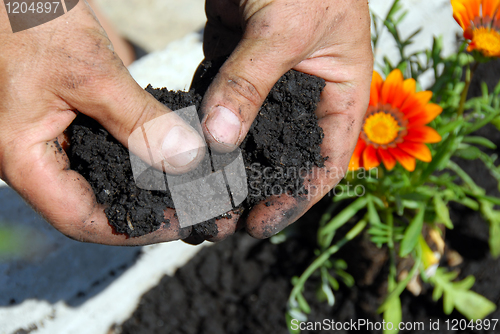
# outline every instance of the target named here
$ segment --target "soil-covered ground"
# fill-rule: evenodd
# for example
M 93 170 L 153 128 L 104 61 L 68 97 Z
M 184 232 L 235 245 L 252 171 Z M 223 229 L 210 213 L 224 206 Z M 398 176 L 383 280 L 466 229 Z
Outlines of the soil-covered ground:
M 287 333 L 285 319 L 286 303 L 292 287 L 290 280 L 295 275 L 300 275 L 313 258 L 315 246 L 314 232 L 319 215 L 313 212 L 296 223 L 296 230 L 286 242 L 276 245 L 266 240 L 262 241 L 253 239 L 243 233 L 203 250 L 173 276 L 165 276 L 158 285 L 143 296 L 136 311 L 121 327 L 122 333 L 130 334 L 175 333 L 183 334 L 234 333 L 242 334 L 269 333 Z M 320 321 L 331 319 L 339 322 L 364 319 L 374 322 L 383 320 L 376 311 L 386 293 L 386 282 L 388 270 L 385 251 L 377 248 L 364 235 L 357 238 L 338 253 L 338 257 L 347 260 L 349 273 L 354 276 L 356 283 L 351 289 L 341 284 L 340 290 L 335 293 L 335 306 L 329 307 L 325 302 L 319 303 L 314 295 L 319 280 L 312 278 L 308 283 L 304 294 L 312 309 L 309 320 Z M 488 226 L 477 214 L 465 209 L 453 215 L 455 229 L 447 234 L 447 246 L 456 249 L 464 259 L 463 263 L 453 269 L 460 270 L 460 279 L 473 274 L 477 279 L 473 290 L 485 296 L 500 306 L 500 262 L 489 255 L 488 244 Z M 444 321 L 450 318 L 463 319 L 455 310 L 449 317 L 442 312 L 442 302 L 432 302 L 432 289 L 424 286 L 424 291 L 418 298 L 406 291 L 402 295 L 403 321 L 424 322 L 426 330 L 420 331 L 406 331 L 406 333 L 430 333 L 428 325 L 430 319 L 440 321 L 441 329 L 431 333 L 457 333 L 445 328 Z M 499 309 L 487 318 L 500 319 Z M 333 331 L 302 331 L 306 333 L 330 333 Z M 491 331 L 475 331 L 475 333 L 496 333 Z M 336 331 L 334 333 L 348 333 L 357 331 Z M 369 333 L 380 333 L 377 331 L 358 331 Z
M 285 320 L 286 302 L 292 287 L 291 278 L 295 275 L 300 275 L 313 258 L 315 243 L 315 233 L 320 214 L 332 199 L 326 198 L 290 228 L 288 241 L 280 244 L 273 244 L 267 240 L 255 240 L 242 233 L 225 241 L 203 250 L 173 276 L 165 276 L 158 285 L 143 296 L 137 309 L 127 321 L 116 328 L 127 334 L 156 333 L 229 333 L 287 333 Z M 368 241 L 367 235 L 361 235 L 341 249 L 337 256 L 346 260 L 348 264 L 347 271 L 354 276 L 356 284 L 350 289 L 343 284 L 335 294 L 335 305 L 331 307 L 316 300 L 315 291 L 318 281 L 314 276 L 308 283 L 304 294 L 312 309 L 309 320 L 318 321 L 329 319 L 348 322 L 363 319 L 374 322 L 383 320 L 376 310 L 385 297 L 388 270 L 386 250 L 377 248 Z M 459 273 L 459 279 L 472 275 L 477 279 L 472 289 L 497 304 L 497 310 L 489 315 L 487 319 L 500 319 L 500 260 L 491 258 L 488 245 L 488 225 L 477 212 L 459 205 L 452 205 L 451 215 L 455 228 L 446 232 L 446 249 L 457 251 L 464 261 L 452 268 Z M 432 289 L 424 284 L 422 293 L 417 298 L 407 291 L 401 295 L 404 322 L 423 322 L 426 328 L 421 331 L 411 330 L 400 333 L 495 333 L 500 331 L 500 324 L 495 330 L 455 331 L 446 328 L 445 319 L 465 319 L 455 310 L 449 317 L 443 313 L 442 300 L 436 303 L 432 299 Z M 496 182 L 480 162 L 455 159 L 489 195 L 500 196 Z M 490 88 L 498 82 L 500 63 L 496 62 L 492 68 L 478 67 L 481 78 L 489 83 Z M 500 147 L 500 132 L 489 124 L 475 134 L 485 136 Z M 429 320 L 440 322 L 439 330 L 429 330 Z M 471 97 L 481 93 L 476 85 L 471 88 Z M 379 331 L 350 331 L 352 332 L 379 333 Z M 446 265 L 448 260 L 444 256 L 441 265 Z M 306 333 L 324 333 L 319 331 L 302 331 Z

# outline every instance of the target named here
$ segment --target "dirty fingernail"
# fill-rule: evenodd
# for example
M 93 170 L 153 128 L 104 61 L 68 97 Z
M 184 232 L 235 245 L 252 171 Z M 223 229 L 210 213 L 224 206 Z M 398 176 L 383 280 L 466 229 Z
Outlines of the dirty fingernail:
M 241 127 L 241 123 L 238 117 L 232 112 L 228 109 L 222 106 L 218 106 L 210 113 L 206 122 L 206 127 L 208 131 L 216 141 L 223 144 L 227 144 L 236 145 L 238 141 L 240 135 Z
M 199 147 L 201 147 L 200 140 L 196 134 L 180 126 L 174 126 L 164 139 L 162 145 L 162 153 L 167 163 L 174 167 L 183 167 L 189 164 L 196 159 L 199 151 Z

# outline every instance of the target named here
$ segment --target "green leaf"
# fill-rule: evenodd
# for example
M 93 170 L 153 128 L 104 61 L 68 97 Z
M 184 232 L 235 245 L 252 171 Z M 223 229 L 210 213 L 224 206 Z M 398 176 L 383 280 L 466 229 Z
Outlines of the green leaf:
M 297 297 L 297 301 L 300 308 L 304 313 L 309 314 L 311 311 L 311 309 L 309 305 L 303 296 L 302 293 L 298 293 L 296 297 Z
M 444 291 L 443 287 L 439 286 L 436 286 L 434 289 L 432 296 L 432 298 L 434 301 L 438 301 L 442 296 Z
M 498 116 L 494 118 L 491 122 L 491 124 L 493 124 L 500 132 L 500 116 Z M 499 85 L 496 87 L 500 87 L 500 82 Z
M 384 313 L 383 317 L 386 323 L 390 322 L 393 324 L 399 324 L 402 320 L 402 315 L 401 302 L 399 296 L 398 296 L 391 298 L 388 302 L 387 307 Z M 387 333 L 396 333 L 400 332 L 398 326 L 393 326 L 393 327 L 392 331 L 387 329 L 383 331 L 384 334 Z
M 457 149 L 454 154 L 456 156 L 463 159 L 470 160 L 474 160 L 479 158 L 481 154 L 482 153 L 480 149 L 474 146 L 468 146 L 465 148 Z
M 453 229 L 453 224 L 450 218 L 449 211 L 447 206 L 439 195 L 435 195 L 433 201 L 435 210 L 438 217 L 440 221 L 441 222 L 449 229 Z
M 479 199 L 485 200 L 491 203 L 496 205 L 500 205 L 500 198 L 496 197 L 479 194 L 472 194 L 472 196 L 474 196 Z
M 462 198 L 454 199 L 454 201 L 463 205 L 471 209 L 476 211 L 479 210 L 479 206 L 478 202 L 468 197 L 464 197 Z
M 489 242 L 490 250 L 492 254 L 493 257 L 496 258 L 500 255 L 500 222 L 490 222 L 489 237 Z
M 416 201 L 427 201 L 430 197 L 429 195 L 421 193 L 415 192 L 411 192 L 413 193 L 409 193 L 401 195 L 401 198 L 404 199 Z
M 335 217 L 322 228 L 320 234 L 324 236 L 335 231 L 344 224 L 350 219 L 360 210 L 366 206 L 367 202 L 366 197 L 360 197 L 353 202 L 347 207 L 343 210 Z
M 395 197 L 397 213 L 400 216 L 402 216 L 404 211 L 404 205 L 403 207 L 401 196 L 397 195 Z
M 373 196 L 371 197 L 374 203 L 375 204 L 380 208 L 385 208 L 384 202 L 378 197 L 377 196 Z
M 417 201 L 408 200 L 404 200 L 403 199 L 402 204 L 404 208 L 414 209 L 418 209 L 419 206 L 421 202 Z
M 428 279 L 435 286 L 435 290 L 433 293 L 433 299 L 436 300 L 443 295 L 443 309 L 446 314 L 451 314 L 454 308 L 457 310 L 470 320 L 482 319 L 492 312 L 496 309 L 496 305 L 484 297 L 470 290 L 470 289 L 474 283 L 474 278 L 470 276 L 463 280 L 458 282 L 452 282 L 458 274 L 457 272 L 447 272 L 442 268 L 438 268 L 435 274 Z
M 414 249 L 417 244 L 419 235 L 421 234 L 423 226 L 423 220 L 425 212 L 425 206 L 422 205 L 417 213 L 406 230 L 402 241 L 400 247 L 400 256 L 403 257 L 407 256 Z
M 420 266 L 421 263 L 420 258 L 417 258 L 413 267 L 407 276 L 402 280 L 398 282 L 396 287 L 392 290 L 380 307 L 377 310 L 377 312 L 385 312 L 387 309 L 392 298 L 394 298 L 399 297 L 406 287 L 412 278 L 416 274 L 417 270 Z
M 500 94 L 500 80 L 495 87 L 494 89 L 493 96 L 499 96 Z
M 465 134 L 468 134 L 473 132 L 481 128 L 492 121 L 495 117 L 500 114 L 500 110 L 495 110 L 492 108 L 486 105 L 482 105 L 481 107 L 489 112 L 490 113 L 483 118 L 482 118 L 474 124 L 468 128 L 465 132 Z
M 317 296 L 320 301 L 324 301 L 326 300 L 329 306 L 333 306 L 335 302 L 335 298 L 331 288 L 326 281 L 323 281 L 323 282 L 320 287 L 317 291 Z
M 462 140 L 462 142 L 471 144 L 475 144 L 483 146 L 490 149 L 496 149 L 497 147 L 495 144 L 486 138 L 479 136 L 465 136 Z
M 450 315 L 454 308 L 454 301 L 450 293 L 445 293 L 443 299 L 443 309 L 445 314 Z
M 395 0 L 392 5 L 387 14 L 385 20 L 389 20 L 392 19 L 393 16 L 402 9 L 402 5 L 399 2 L 399 0 Z
M 456 282 L 453 283 L 455 287 L 455 289 L 466 290 L 467 290 L 471 289 L 475 282 L 475 280 L 474 276 L 470 275 L 463 279 L 462 281 Z
M 389 240 L 387 236 L 374 236 L 370 238 L 371 241 L 376 244 L 381 246 L 383 244 L 388 243 Z
M 381 222 L 380 218 L 377 211 L 375 207 L 375 205 L 372 199 L 372 196 L 369 196 L 368 199 L 367 204 L 368 214 L 369 220 L 372 225 L 382 225 Z
M 337 290 L 339 289 L 339 284 L 337 280 L 329 274 L 327 274 L 327 278 L 329 283 L 332 288 L 332 289 Z
M 368 233 L 373 236 L 386 236 L 388 235 L 388 231 L 384 229 L 378 228 L 370 228 L 369 230 L 368 228 Z
M 437 128 L 438 133 L 442 136 L 448 133 L 454 132 L 453 131 L 464 123 L 464 119 L 462 118 L 460 118 L 456 120 L 451 122 L 444 125 L 438 129 Z
M 455 308 L 467 318 L 470 320 L 482 319 L 495 310 L 496 308 L 495 304 L 486 298 L 472 291 L 468 290 L 462 290 L 454 293 L 454 300 Z

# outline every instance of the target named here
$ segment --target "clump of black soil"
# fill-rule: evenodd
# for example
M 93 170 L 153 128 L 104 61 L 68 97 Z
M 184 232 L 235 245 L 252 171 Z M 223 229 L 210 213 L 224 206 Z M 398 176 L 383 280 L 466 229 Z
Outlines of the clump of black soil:
M 321 92 L 324 86 L 323 80 L 295 71 L 291 71 L 279 80 L 272 90 L 263 105 L 247 136 L 241 146 L 245 163 L 250 172 L 248 176 L 249 182 L 253 182 L 250 188 L 247 203 L 250 207 L 267 198 L 277 189 L 282 190 L 287 188 L 292 195 L 297 196 L 307 194 L 303 186 L 302 172 L 307 172 L 314 166 L 323 167 L 325 159 L 320 153 L 320 147 L 323 137 L 323 132 L 314 113 Z
M 266 100 L 241 147 L 248 176 L 249 190 L 250 195 L 241 206 L 249 208 L 270 195 L 278 189 L 285 189 L 290 195 L 299 196 L 306 193 L 303 184 L 303 175 L 314 166 L 323 167 L 324 159 L 320 153 L 320 147 L 323 137 L 323 132 L 314 113 L 322 90 L 325 84 L 323 79 L 291 70 L 283 76 L 273 88 Z M 128 150 L 96 122 L 85 116 L 80 114 L 69 128 L 68 133 L 71 145 L 68 153 L 72 169 L 83 175 L 90 184 L 95 194 L 98 203 L 107 205 L 105 212 L 109 222 L 117 233 L 123 233 L 133 237 L 139 236 L 155 231 L 163 223 L 170 223 L 165 220 L 163 210 L 174 207 L 169 191 L 148 191 L 135 186 Z M 176 110 L 195 105 L 198 110 L 207 85 L 194 85 L 195 89 L 189 92 L 177 92 L 147 87 L 147 91 L 172 110 Z M 215 75 L 218 69 L 206 62 L 198 72 L 199 82 L 208 83 Z M 213 220 L 197 225 L 194 230 L 200 229 L 212 236 L 218 234 Z

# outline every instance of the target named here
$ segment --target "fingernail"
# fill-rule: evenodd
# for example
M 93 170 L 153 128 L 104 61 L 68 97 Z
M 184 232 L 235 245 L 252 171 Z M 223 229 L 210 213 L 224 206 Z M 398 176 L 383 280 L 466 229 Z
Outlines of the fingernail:
M 222 106 L 218 106 L 210 113 L 206 122 L 206 127 L 208 131 L 216 141 L 223 144 L 227 144 L 236 145 L 238 141 L 241 129 L 241 123 L 238 117 L 232 112 L 228 109 Z
M 164 139 L 162 145 L 162 153 L 167 163 L 174 167 L 183 167 L 189 164 L 196 159 L 201 144 L 199 139 L 196 134 L 180 126 L 174 126 Z

